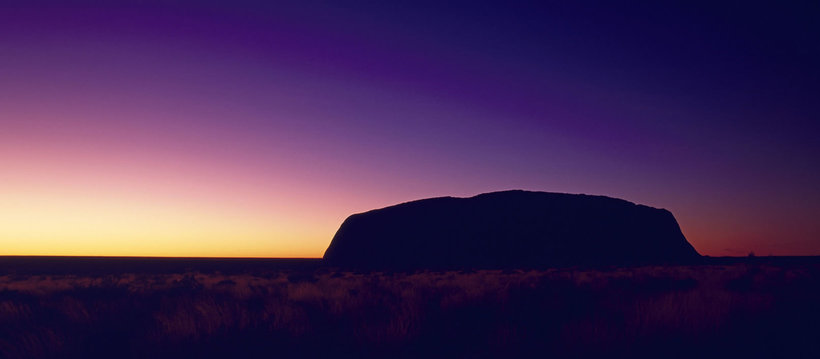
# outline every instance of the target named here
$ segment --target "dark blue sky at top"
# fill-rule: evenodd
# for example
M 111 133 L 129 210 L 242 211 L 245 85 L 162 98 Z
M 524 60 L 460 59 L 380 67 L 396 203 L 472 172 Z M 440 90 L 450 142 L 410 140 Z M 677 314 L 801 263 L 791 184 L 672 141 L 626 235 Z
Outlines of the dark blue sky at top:
M 337 70 L 423 92 L 490 107 L 552 130 L 585 135 L 600 141 L 647 141 L 641 137 L 664 134 L 638 131 L 634 136 L 619 137 L 618 128 L 633 122 L 636 128 L 657 126 L 680 133 L 693 145 L 717 152 L 747 150 L 750 156 L 771 165 L 811 160 L 818 154 L 819 145 L 812 130 L 817 128 L 820 87 L 819 5 L 815 2 L 762 3 L 748 2 L 492 2 L 342 2 L 301 3 L 290 8 L 295 22 L 311 21 L 303 27 L 342 28 L 374 47 L 337 48 L 318 43 L 295 60 L 308 67 L 332 73 Z M 574 117 L 569 121 L 550 119 L 552 111 L 604 113 L 609 105 L 658 107 L 655 113 L 639 110 L 616 117 L 617 127 L 595 115 Z M 248 16 L 277 16 L 281 3 L 247 7 Z M 392 52 L 391 44 L 404 43 L 402 51 Z M 596 100 L 603 102 L 602 110 L 594 108 Z M 222 11 L 226 5 L 215 5 L 214 11 Z M 576 88 L 565 86 L 568 79 Z

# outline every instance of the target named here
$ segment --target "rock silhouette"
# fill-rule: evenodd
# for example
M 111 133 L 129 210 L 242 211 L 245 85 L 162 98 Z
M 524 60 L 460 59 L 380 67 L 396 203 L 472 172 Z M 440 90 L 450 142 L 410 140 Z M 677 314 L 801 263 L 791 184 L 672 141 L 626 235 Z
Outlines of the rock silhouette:
M 632 203 L 624 200 L 601 196 L 513 190 L 483 194 L 468 198 L 441 197 L 413 201 L 350 216 L 343 222 L 324 255 L 325 262 L 331 266 L 377 269 L 517 268 L 586 265 L 623 265 L 685 263 L 696 261 L 700 256 L 684 237 L 673 215 L 669 211 Z

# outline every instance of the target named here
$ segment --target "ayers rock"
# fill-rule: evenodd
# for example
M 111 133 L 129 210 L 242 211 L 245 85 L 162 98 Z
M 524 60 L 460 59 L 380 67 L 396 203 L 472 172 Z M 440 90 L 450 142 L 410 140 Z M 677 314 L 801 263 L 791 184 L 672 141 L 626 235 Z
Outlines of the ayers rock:
M 352 215 L 344 221 L 324 254 L 324 261 L 331 266 L 370 269 L 520 268 L 585 265 L 622 265 L 692 263 L 701 257 L 683 235 L 673 215 L 669 211 L 636 204 L 624 200 L 601 196 L 524 191 L 514 190 L 482 194 L 468 198 L 441 197 L 414 201 Z

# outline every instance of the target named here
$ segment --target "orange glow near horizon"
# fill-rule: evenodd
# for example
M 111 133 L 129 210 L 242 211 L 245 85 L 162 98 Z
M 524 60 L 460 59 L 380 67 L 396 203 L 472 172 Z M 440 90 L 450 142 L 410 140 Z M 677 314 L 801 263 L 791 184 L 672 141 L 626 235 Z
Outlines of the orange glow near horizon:
M 12 255 L 144 256 L 199 257 L 317 257 L 322 255 L 315 250 L 327 241 L 327 233 L 336 229 L 307 224 L 297 218 L 290 218 L 242 209 L 219 208 L 194 204 L 187 205 L 154 199 L 90 193 L 25 193 L 19 194 L 3 193 L 4 200 L 0 205 L 0 239 L 3 244 L 3 254 Z
M 100 155 L 93 157 L 58 148 L 26 154 L 28 161 L 3 159 L 5 172 L 0 181 L 0 255 L 130 256 L 173 257 L 321 257 L 329 239 L 341 223 L 345 209 L 300 202 L 298 191 L 282 191 L 272 179 L 267 189 L 259 180 L 238 175 L 214 173 L 212 169 L 217 163 L 170 156 L 153 156 L 164 160 L 144 158 L 119 150 L 108 151 L 109 160 Z M 278 186 L 292 186 L 289 182 Z
M 349 214 L 399 202 L 385 202 L 374 199 L 346 200 L 357 205 L 356 209 L 349 209 L 340 204 L 334 207 L 332 201 L 301 201 L 296 197 L 282 197 L 280 201 L 263 193 L 256 198 L 249 194 L 229 200 L 216 193 L 173 197 L 162 191 L 147 192 L 148 186 L 140 189 L 104 188 L 105 183 L 97 183 L 97 190 L 90 186 L 62 186 L 52 183 L 57 188 L 47 188 L 41 185 L 9 185 L 0 188 L 0 255 L 112 256 L 135 257 L 224 257 L 275 258 L 320 258 L 338 227 Z M 777 233 L 740 232 L 729 223 L 723 223 L 725 233 L 718 232 L 720 219 L 705 221 L 698 216 L 692 217 L 693 210 L 671 208 L 676 215 L 686 237 L 701 254 L 716 256 L 728 255 L 741 256 L 753 251 L 758 255 L 791 255 L 800 253 L 785 253 L 766 243 Z M 752 248 L 731 247 L 740 240 L 756 244 Z

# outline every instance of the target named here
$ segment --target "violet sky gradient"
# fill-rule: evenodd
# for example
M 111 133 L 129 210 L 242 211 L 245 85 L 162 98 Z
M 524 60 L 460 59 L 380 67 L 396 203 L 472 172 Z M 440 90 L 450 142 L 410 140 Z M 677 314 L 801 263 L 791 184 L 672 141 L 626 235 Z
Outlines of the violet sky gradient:
M 816 2 L 780 4 L 665 2 L 472 2 L 156 1 L 35 1 L 0 2 L 0 254 L 22 254 L 319 257 L 346 215 L 419 198 L 446 195 L 464 196 L 512 188 L 607 195 L 671 210 L 694 247 L 706 255 L 820 255 L 820 143 L 817 130 L 820 119 L 820 5 Z

